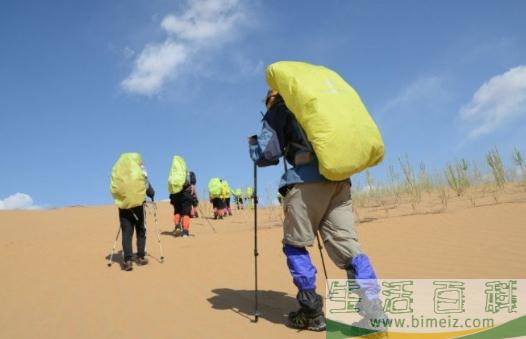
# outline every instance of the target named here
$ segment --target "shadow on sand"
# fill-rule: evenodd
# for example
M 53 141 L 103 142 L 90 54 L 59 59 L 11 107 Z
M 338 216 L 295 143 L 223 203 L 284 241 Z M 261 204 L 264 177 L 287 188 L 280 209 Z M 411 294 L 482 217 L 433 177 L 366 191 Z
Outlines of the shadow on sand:
M 119 265 L 122 270 L 122 266 L 124 262 L 124 257 L 123 252 L 124 251 L 120 250 L 119 251 L 114 253 L 113 255 L 112 262 L 113 265 Z M 151 259 L 159 263 L 161 263 L 161 261 L 157 256 L 153 255 L 150 253 L 146 252 L 146 256 Z M 135 264 L 137 261 L 137 256 L 135 253 L 132 258 L 132 260 Z M 105 258 L 107 264 L 110 258 L 111 254 L 108 254 Z
M 124 259 L 123 251 L 122 250 L 118 250 L 120 251 L 114 253 L 112 259 L 112 264 L 117 264 L 121 266 L 123 265 Z M 105 258 L 107 262 L 109 261 L 111 254 L 110 252 Z
M 219 310 L 230 310 L 249 320 L 253 320 L 254 308 L 254 290 L 236 290 L 223 288 L 211 290 L 216 295 L 206 300 L 211 303 L 212 308 Z M 285 324 L 287 319 L 287 315 L 290 311 L 294 311 L 299 307 L 296 299 L 282 292 L 267 290 L 260 290 L 258 293 L 260 318 L 265 319 L 273 323 L 280 324 Z
M 160 235 L 167 236 L 175 237 L 173 229 L 172 231 L 162 231 L 161 230 Z

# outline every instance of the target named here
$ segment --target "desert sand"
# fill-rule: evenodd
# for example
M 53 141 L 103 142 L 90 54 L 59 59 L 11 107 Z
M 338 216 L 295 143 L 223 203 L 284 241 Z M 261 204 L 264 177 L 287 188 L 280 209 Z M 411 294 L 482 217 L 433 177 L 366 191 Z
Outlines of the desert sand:
M 326 333 L 300 332 L 284 327 L 286 313 L 297 308 L 294 289 L 281 248 L 280 209 L 263 209 L 260 214 L 259 241 L 259 277 L 261 318 L 258 323 L 251 322 L 253 309 L 254 271 L 252 211 L 234 211 L 235 216 L 219 221 L 202 218 L 192 219 L 191 230 L 192 236 L 184 239 L 171 237 L 171 206 L 163 201 L 159 206 L 159 226 L 165 259 L 164 263 L 158 262 L 159 252 L 153 219 L 149 216 L 147 250 L 151 256 L 149 265 L 125 273 L 119 267 L 120 253 L 115 258 L 117 263 L 110 267 L 106 265 L 118 227 L 117 209 L 113 206 L 73 207 L 50 210 L 20 211 L 0 211 L 0 271 L 2 275 L 0 282 L 0 338 L 324 338 Z M 376 266 L 377 273 L 382 278 L 526 278 L 526 194 L 518 192 L 508 198 L 502 197 L 499 204 L 481 200 L 476 208 L 465 200 L 453 198 L 444 212 L 423 206 L 416 213 L 402 206 L 386 211 L 376 206 L 358 208 L 361 221 L 357 227 L 362 245 Z M 324 281 L 318 249 L 314 246 L 309 250 L 318 269 L 318 285 L 323 291 Z M 343 278 L 346 274 L 336 268 L 325 254 L 330 278 Z

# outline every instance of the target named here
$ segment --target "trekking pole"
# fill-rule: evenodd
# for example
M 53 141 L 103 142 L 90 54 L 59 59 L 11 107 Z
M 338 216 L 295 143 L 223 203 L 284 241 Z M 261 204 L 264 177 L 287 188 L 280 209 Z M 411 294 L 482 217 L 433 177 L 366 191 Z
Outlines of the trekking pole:
M 158 224 L 157 210 L 157 206 L 153 199 L 152 198 L 153 209 L 154 219 L 157 236 L 159 246 L 160 250 L 160 262 L 163 263 L 164 259 L 163 250 L 160 238 L 160 234 Z
M 108 267 L 111 267 L 113 262 L 112 261 L 112 260 L 115 250 L 117 242 L 119 236 L 121 231 L 121 227 L 119 225 L 118 230 L 118 232 L 115 238 L 115 239 L 112 250 L 108 263 L 107 262 Z
M 215 228 L 209 221 L 205 214 L 203 214 L 203 213 L 199 205 L 198 204 L 197 208 L 199 211 L 199 212 L 205 220 L 206 223 L 210 226 L 214 233 L 218 233 L 217 232 Z
M 254 214 L 254 249 L 255 271 L 255 303 L 254 322 L 258 322 L 258 319 L 260 315 L 258 308 L 258 275 L 257 258 L 259 254 L 257 247 L 258 244 L 257 239 L 257 207 L 258 203 L 257 190 L 257 166 L 254 162 L 254 188 L 253 192 Z
M 328 277 L 324 259 L 322 248 L 323 250 L 323 248 L 320 241 L 319 232 L 316 232 L 316 236 L 321 259 L 324 273 L 327 292 L 329 296 L 331 295 L 328 282 Z

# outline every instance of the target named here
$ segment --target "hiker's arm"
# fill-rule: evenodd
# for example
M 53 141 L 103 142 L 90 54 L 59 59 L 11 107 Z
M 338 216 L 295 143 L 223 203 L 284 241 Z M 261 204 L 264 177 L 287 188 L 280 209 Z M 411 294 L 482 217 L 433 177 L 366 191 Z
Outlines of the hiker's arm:
M 261 167 L 273 165 L 277 165 L 282 154 L 284 142 L 284 133 L 283 133 L 286 121 L 286 115 L 282 113 L 280 108 L 276 107 L 268 112 L 263 119 L 263 127 L 261 133 L 256 137 L 251 137 L 249 140 L 249 144 L 250 156 L 257 166 Z
M 153 200 L 154 200 L 155 192 L 148 179 L 146 177 L 147 184 L 146 195 L 152 199 Z

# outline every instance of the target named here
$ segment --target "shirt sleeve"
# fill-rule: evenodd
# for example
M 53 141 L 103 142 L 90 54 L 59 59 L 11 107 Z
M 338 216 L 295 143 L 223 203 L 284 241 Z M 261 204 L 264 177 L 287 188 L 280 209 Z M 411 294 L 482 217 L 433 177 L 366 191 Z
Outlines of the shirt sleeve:
M 267 112 L 263 119 L 263 125 L 261 133 L 257 136 L 257 141 L 249 146 L 250 156 L 257 166 L 262 167 L 279 164 L 279 158 L 283 155 L 284 141 L 284 131 L 287 117 L 286 112 L 282 112 L 287 108 L 283 105 L 278 105 Z
M 148 179 L 146 178 L 147 183 L 147 187 L 146 194 L 147 196 L 153 199 L 155 195 L 155 191 L 151 185 Z

